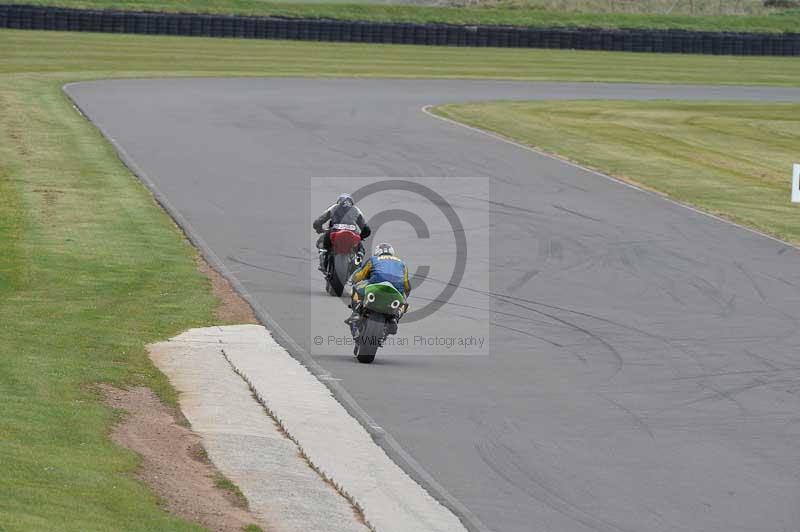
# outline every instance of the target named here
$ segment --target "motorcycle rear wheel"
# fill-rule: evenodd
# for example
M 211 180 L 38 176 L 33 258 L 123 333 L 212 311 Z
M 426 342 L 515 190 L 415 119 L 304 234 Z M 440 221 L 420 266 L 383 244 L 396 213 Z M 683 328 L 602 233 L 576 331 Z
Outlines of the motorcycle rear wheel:
M 385 332 L 385 316 L 378 314 L 372 314 L 367 317 L 361 335 L 357 338 L 356 353 L 356 358 L 361 363 L 372 363 L 375 358 L 377 350 L 384 338 Z
M 335 254 L 333 257 L 332 269 L 328 278 L 327 286 L 326 288 L 329 294 L 339 297 L 341 297 L 350 272 L 351 256 L 342 254 Z

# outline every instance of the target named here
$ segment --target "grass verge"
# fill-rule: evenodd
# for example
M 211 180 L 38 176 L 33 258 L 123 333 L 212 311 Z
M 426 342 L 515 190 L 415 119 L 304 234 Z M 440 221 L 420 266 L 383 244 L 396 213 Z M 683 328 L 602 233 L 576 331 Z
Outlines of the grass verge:
M 217 488 L 225 491 L 235 503 L 234 504 L 241 508 L 248 508 L 248 501 L 238 486 L 222 474 L 218 474 L 214 479 L 214 484 Z
M 224 39 L 0 30 L 0 74 L 5 83 L 51 83 L 51 90 L 60 90 L 60 84 L 78 80 L 131 77 L 221 76 L 339 76 L 372 77 L 590 81 L 800 86 L 800 61 L 791 57 L 749 57 L 627 53 L 559 50 L 464 48 L 286 41 Z
M 110 530 L 193 530 L 198 528 L 163 513 L 151 492 L 125 474 L 137 467 L 136 456 L 111 444 L 106 436 L 114 416 L 88 384 L 105 381 L 117 386 L 146 385 L 174 403 L 174 391 L 150 363 L 143 348 L 146 343 L 167 338 L 187 328 L 211 324 L 214 304 L 207 279 L 196 270 L 195 252 L 124 167 L 99 133 L 70 106 L 61 89 L 66 82 L 104 78 L 190 76 L 366 76 L 769 84 L 795 86 L 800 82 L 800 62 L 790 58 L 736 58 L 526 50 L 459 49 L 427 47 L 330 44 L 0 30 L 0 346 L 0 462 L 4 479 L 0 486 L 0 523 L 5 530 L 105 531 Z
M 464 7 L 441 7 L 407 4 L 382 4 L 319 2 L 289 2 L 253 0 L 185 0 L 178 2 L 167 0 L 25 0 L 25 4 L 97 9 L 113 9 L 143 11 L 181 12 L 335 19 L 386 22 L 397 22 L 544 27 L 638 28 L 657 29 L 678 29 L 699 31 L 774 32 L 797 32 L 800 25 L 800 10 L 778 10 L 761 14 L 741 15 L 724 14 L 720 15 L 662 14 L 608 11 L 604 12 L 587 12 L 579 8 L 568 11 L 529 2 L 480 4 Z
M 798 161 L 798 140 L 800 136 L 800 104 L 736 102 L 680 102 L 563 101 L 559 102 L 497 102 L 442 106 L 433 110 L 439 115 L 503 135 L 514 140 L 552 152 L 600 171 L 664 193 L 675 199 L 800 245 L 800 226 L 797 222 L 798 207 L 790 203 L 791 164 Z
M 207 282 L 194 267 L 193 251 L 140 185 L 133 180 L 92 126 L 78 116 L 61 94 L 58 83 L 0 77 L 0 216 L 4 229 L 0 234 L 3 265 L 0 317 L 3 355 L 0 359 L 0 449 L 3 477 L 0 489 L 0 521 L 4 530 L 196 530 L 195 526 L 181 522 L 160 510 L 152 494 L 122 473 L 136 467 L 137 457 L 110 444 L 107 434 L 114 415 L 87 384 L 100 381 L 122 386 L 137 384 L 149 386 L 171 401 L 175 395 L 163 376 L 152 367 L 143 349 L 146 343 L 169 337 L 188 327 L 209 324 L 214 303 Z

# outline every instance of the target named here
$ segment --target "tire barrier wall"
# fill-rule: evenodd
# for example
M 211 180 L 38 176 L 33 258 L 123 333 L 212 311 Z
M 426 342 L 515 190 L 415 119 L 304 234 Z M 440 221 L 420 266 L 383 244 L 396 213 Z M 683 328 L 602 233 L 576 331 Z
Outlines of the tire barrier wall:
M 699 32 L 668 30 L 623 30 L 495 27 L 430 24 L 383 23 L 351 21 L 140 12 L 130 12 L 106 10 L 86 10 L 18 5 L 0 5 L 0 28 L 216 37 L 427 45 L 485 47 L 507 47 L 730 55 L 777 56 L 800 56 L 800 33 L 767 34 Z

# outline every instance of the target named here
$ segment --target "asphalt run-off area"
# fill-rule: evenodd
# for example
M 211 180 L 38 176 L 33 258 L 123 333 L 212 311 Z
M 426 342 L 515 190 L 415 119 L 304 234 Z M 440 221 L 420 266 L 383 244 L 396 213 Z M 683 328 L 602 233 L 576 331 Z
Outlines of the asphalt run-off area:
M 783 531 L 797 528 L 800 437 L 797 352 L 800 348 L 800 252 L 795 248 L 559 160 L 431 116 L 423 107 L 442 103 L 504 99 L 660 99 L 800 101 L 798 89 L 400 80 L 195 79 L 103 81 L 68 85 L 67 93 L 200 240 L 292 341 L 286 347 L 294 356 L 311 358 L 419 465 L 412 478 L 424 471 L 489 530 L 500 532 L 559 531 Z M 378 227 L 374 238 L 391 242 L 413 272 L 412 313 L 371 366 L 354 360 L 343 320 L 349 312 L 342 301 L 325 294 L 317 263 L 311 220 L 341 192 L 364 191 L 360 206 Z

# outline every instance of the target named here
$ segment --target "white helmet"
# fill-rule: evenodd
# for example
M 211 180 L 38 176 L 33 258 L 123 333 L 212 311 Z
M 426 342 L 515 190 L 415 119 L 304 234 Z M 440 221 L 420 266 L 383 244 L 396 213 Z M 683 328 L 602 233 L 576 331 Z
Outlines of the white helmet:
M 390 244 L 386 243 L 380 243 L 375 247 L 374 254 L 375 256 L 386 255 L 384 254 L 394 255 L 394 249 Z

